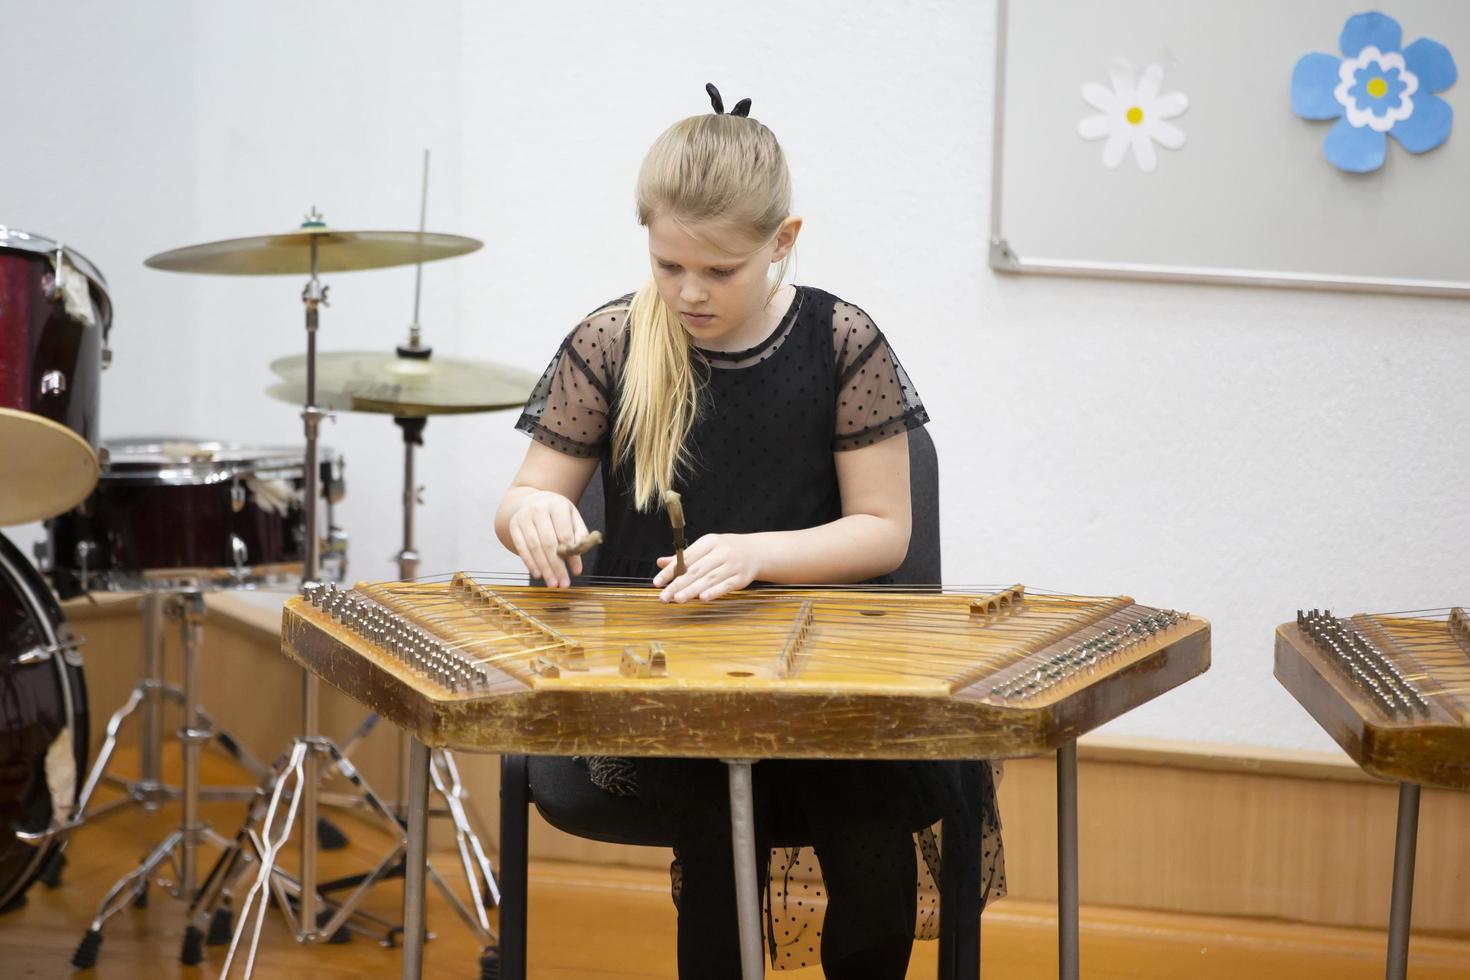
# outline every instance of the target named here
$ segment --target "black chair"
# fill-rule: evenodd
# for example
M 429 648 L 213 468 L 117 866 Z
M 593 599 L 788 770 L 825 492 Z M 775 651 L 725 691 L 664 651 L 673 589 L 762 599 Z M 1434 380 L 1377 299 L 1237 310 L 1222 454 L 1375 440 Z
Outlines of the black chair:
M 661 824 L 655 812 L 635 798 L 608 794 L 591 783 L 585 768 L 568 757 L 508 755 L 501 758 L 500 976 L 506 980 L 524 980 L 526 971 L 527 873 L 528 806 L 533 803 L 551 825 L 572 835 L 608 843 L 671 847 L 674 833 Z M 953 860 L 948 850 L 953 835 L 943 834 L 940 891 L 939 980 L 980 976 L 980 883 L 973 875 L 973 861 Z M 941 582 L 937 456 L 927 430 L 919 428 L 909 432 L 911 500 L 913 517 L 910 547 L 904 562 L 893 574 L 896 583 L 929 586 Z M 604 503 L 600 476 L 595 474 L 578 506 L 589 528 L 603 526 Z M 980 836 L 980 814 L 976 813 L 967 836 L 977 842 Z M 775 842 L 775 846 L 793 846 L 794 842 Z M 586 568 L 595 556 L 588 554 Z

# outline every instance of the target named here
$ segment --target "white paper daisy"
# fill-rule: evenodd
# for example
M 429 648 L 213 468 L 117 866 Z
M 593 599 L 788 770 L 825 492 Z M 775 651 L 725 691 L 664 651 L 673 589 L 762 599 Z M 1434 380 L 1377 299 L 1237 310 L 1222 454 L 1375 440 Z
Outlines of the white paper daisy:
M 1102 155 L 1104 166 L 1116 168 L 1131 145 L 1138 167 L 1145 172 L 1152 172 L 1157 164 L 1154 142 L 1172 150 L 1181 148 L 1186 141 L 1183 131 L 1167 121 L 1183 113 L 1188 107 L 1187 97 L 1179 92 L 1160 94 L 1163 69 L 1157 64 L 1147 66 L 1135 84 L 1131 69 L 1121 64 L 1110 71 L 1111 89 L 1092 81 L 1082 86 L 1082 98 L 1100 112 L 1078 122 L 1078 135 L 1087 140 L 1106 139 Z

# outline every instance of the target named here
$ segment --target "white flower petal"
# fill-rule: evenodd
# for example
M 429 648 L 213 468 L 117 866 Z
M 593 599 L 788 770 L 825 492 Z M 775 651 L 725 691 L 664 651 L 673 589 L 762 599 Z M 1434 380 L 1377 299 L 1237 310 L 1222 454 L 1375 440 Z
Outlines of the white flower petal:
M 1116 103 L 1126 106 L 1134 103 L 1135 99 L 1134 93 L 1135 89 L 1131 68 L 1121 63 L 1113 66 L 1110 70 L 1110 79 L 1116 98 Z
M 1185 144 L 1185 135 L 1183 131 L 1171 123 L 1156 119 L 1149 130 L 1150 136 L 1166 149 L 1177 150 Z
M 1185 94 L 1180 92 L 1171 92 L 1158 97 L 1144 110 L 1157 119 L 1170 119 L 1183 113 L 1188 107 L 1188 100 Z
M 1150 64 L 1144 71 L 1138 83 L 1135 95 L 1136 101 L 1140 104 L 1146 105 L 1157 96 L 1161 85 L 1163 73 L 1162 67 L 1156 64 Z
M 1100 84 L 1093 82 L 1087 82 L 1082 87 L 1082 98 L 1095 108 L 1103 112 L 1109 112 L 1114 110 L 1118 103 L 1117 97 L 1111 90 Z
M 1112 118 L 1104 113 L 1087 117 L 1080 121 L 1077 129 L 1078 133 L 1083 139 L 1092 140 L 1100 139 L 1109 135 L 1114 129 Z
M 1119 130 L 1113 132 L 1103 149 L 1103 164 L 1109 168 L 1116 168 L 1121 161 L 1130 143 L 1130 134 L 1126 131 Z
M 1145 172 L 1152 172 L 1156 166 L 1156 155 L 1151 137 L 1146 132 L 1134 131 L 1131 141 L 1135 159 L 1141 170 Z

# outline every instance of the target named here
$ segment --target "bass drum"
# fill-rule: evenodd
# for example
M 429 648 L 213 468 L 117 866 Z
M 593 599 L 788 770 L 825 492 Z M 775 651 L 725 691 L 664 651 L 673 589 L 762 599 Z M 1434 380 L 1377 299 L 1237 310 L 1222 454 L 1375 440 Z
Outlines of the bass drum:
M 7 538 L 0 534 L 0 911 L 13 907 L 45 866 L 65 845 L 65 837 L 54 837 L 35 845 L 17 838 L 15 831 L 39 833 L 70 818 L 88 767 L 89 717 L 80 657 L 59 607 L 42 578 Z

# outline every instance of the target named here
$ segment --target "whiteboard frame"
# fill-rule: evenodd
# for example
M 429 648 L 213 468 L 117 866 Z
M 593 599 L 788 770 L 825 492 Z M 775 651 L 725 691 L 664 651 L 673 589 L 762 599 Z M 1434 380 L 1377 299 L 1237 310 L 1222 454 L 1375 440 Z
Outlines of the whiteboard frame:
M 1178 282 L 1445 297 L 1470 298 L 1470 281 L 1431 280 L 1328 275 L 1253 269 L 1235 269 L 1159 264 L 1126 263 L 1017 255 L 1003 232 L 1003 176 L 1007 17 L 1010 0 L 997 0 L 996 48 L 992 145 L 993 150 L 990 237 L 988 258 L 991 269 L 1000 272 L 1108 279 Z

